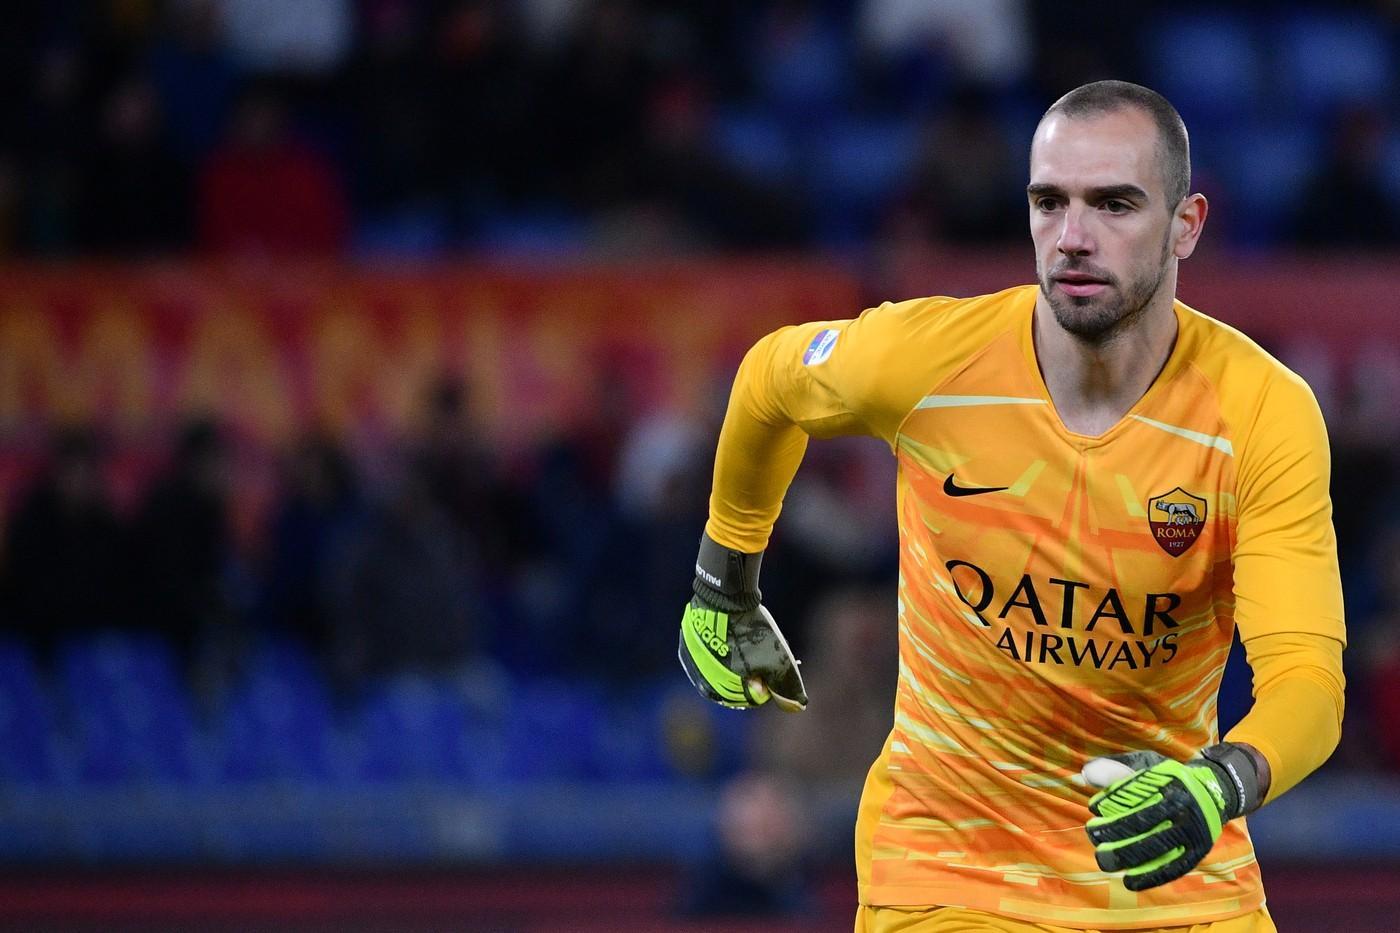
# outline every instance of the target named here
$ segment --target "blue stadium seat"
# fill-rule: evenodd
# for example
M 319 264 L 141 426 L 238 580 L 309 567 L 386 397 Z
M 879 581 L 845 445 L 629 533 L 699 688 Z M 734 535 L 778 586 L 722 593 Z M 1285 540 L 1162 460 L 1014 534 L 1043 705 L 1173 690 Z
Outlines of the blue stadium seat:
M 782 124 L 765 111 L 753 109 L 735 110 L 722 112 L 715 121 L 712 137 L 720 156 L 733 167 L 751 177 L 781 182 L 793 169 L 794 154 L 791 140 Z
M 1143 32 L 1149 44 L 1146 54 L 1150 85 L 1157 89 L 1176 105 L 1191 128 L 1244 118 L 1253 112 L 1264 85 L 1264 68 L 1257 29 L 1253 21 L 1241 14 L 1199 9 L 1191 12 L 1172 11 Z
M 195 732 L 189 692 L 178 674 L 170 647 L 155 637 L 111 632 L 65 645 L 59 654 L 58 671 L 75 731 L 77 776 L 80 780 L 102 784 L 138 781 L 191 782 L 199 775 L 195 759 Z
M 832 123 L 816 134 L 817 147 L 811 183 L 818 195 L 834 197 L 845 202 L 876 200 L 889 193 L 905 176 L 915 159 L 919 142 L 919 127 L 914 121 L 900 118 L 868 118 L 843 120 Z
M 635 702 L 609 703 L 600 719 L 592 749 L 592 773 L 605 781 L 628 782 L 658 781 L 669 778 L 672 773 L 666 758 L 664 743 L 655 717 L 650 710 L 659 692 L 649 697 L 638 697 Z
M 326 686 L 311 660 L 293 644 L 273 644 L 256 651 L 245 676 L 234 686 L 222 715 L 222 776 L 233 781 L 332 781 L 345 775 L 344 760 Z
M 761 97 L 797 125 L 814 116 L 834 111 L 854 84 L 851 78 L 851 50 L 841 30 L 818 16 L 813 16 L 804 22 L 776 28 L 771 24 L 762 24 L 753 36 L 764 41 L 755 42 L 750 51 L 750 67 Z
M 53 781 L 56 775 L 53 741 L 55 719 L 51 701 L 46 694 L 33 659 L 26 647 L 16 642 L 0 641 L 0 750 L 0 783 L 43 784 Z
M 431 256 L 441 252 L 449 245 L 448 222 L 444 210 L 436 206 L 406 206 L 394 211 L 360 218 L 354 232 L 354 250 L 357 255 L 370 258 L 407 257 Z
M 578 252 L 587 246 L 590 228 L 586 222 L 561 210 L 543 208 L 490 214 L 483 218 L 477 229 L 469 237 L 469 245 L 493 254 L 534 256 L 567 256 Z
M 515 714 L 504 728 L 505 759 L 504 777 L 514 780 L 575 780 L 587 778 L 590 774 L 593 758 L 593 749 L 599 716 L 599 705 L 595 697 L 585 688 L 562 681 L 540 681 L 521 688 L 515 696 Z
M 1219 170 L 1233 198 L 1230 216 L 1223 218 L 1235 239 L 1251 244 L 1266 245 L 1275 241 L 1292 219 L 1289 212 L 1297 208 L 1297 197 L 1282 197 L 1283 193 L 1300 193 L 1321 161 L 1322 147 L 1316 127 L 1301 123 L 1265 123 L 1242 126 L 1231 133 L 1228 148 L 1219 150 Z
M 825 214 L 820 221 L 825 239 L 839 241 L 863 233 L 908 177 L 917 156 L 920 138 L 918 125 L 913 120 L 871 118 L 839 120 L 813 134 L 807 183 L 814 201 Z
M 1396 132 L 1389 137 L 1385 144 L 1385 154 L 1383 159 L 1386 193 L 1390 200 L 1392 205 L 1400 204 L 1400 132 Z
M 1279 20 L 1274 33 L 1275 85 L 1290 110 L 1319 114 L 1352 102 L 1388 102 L 1394 71 L 1387 39 L 1387 26 L 1379 18 L 1358 10 L 1325 12 L 1321 8 L 1293 14 Z
M 473 777 L 475 751 L 469 735 L 468 707 L 462 695 L 445 678 L 403 674 L 385 682 L 370 691 L 359 711 L 356 734 L 361 747 L 355 775 L 369 781 L 400 781 L 404 780 L 467 781 Z
M 651 730 L 670 776 L 687 780 L 711 781 L 738 773 L 748 764 L 750 731 L 756 718 L 743 711 L 729 709 L 703 699 L 690 685 L 680 684 L 655 691 L 650 709 L 653 724 Z

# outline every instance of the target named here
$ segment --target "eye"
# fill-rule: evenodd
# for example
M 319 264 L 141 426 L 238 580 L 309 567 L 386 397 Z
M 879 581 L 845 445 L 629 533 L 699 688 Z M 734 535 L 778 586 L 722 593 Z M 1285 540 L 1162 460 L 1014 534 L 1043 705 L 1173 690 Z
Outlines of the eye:
M 1125 202 L 1117 199 L 1109 199 L 1101 205 L 1103 209 L 1112 214 L 1119 214 L 1128 212 L 1132 207 Z
M 1048 213 L 1057 209 L 1059 205 L 1058 200 L 1052 197 L 1047 196 L 1038 198 L 1034 201 L 1034 205 L 1037 210 Z

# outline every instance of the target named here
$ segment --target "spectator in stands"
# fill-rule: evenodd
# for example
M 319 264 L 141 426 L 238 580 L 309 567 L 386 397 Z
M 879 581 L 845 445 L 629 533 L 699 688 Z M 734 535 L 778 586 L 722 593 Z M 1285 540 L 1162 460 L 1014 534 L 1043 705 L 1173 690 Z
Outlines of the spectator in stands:
M 182 427 L 170 466 L 149 491 L 137 523 L 133 552 L 137 565 L 133 624 L 163 633 L 188 664 L 201 663 L 227 645 L 233 620 L 225 578 L 232 550 L 228 512 L 229 472 L 227 444 L 218 425 L 208 420 L 194 420 Z
M 797 246 L 811 237 L 802 203 L 795 191 L 751 171 L 749 166 L 731 163 L 714 150 L 713 88 L 696 73 L 684 73 L 659 85 L 649 100 L 643 138 L 638 149 L 613 166 L 625 190 L 600 212 L 593 239 L 603 250 L 624 253 L 676 253 L 702 248 L 770 249 Z
M 1395 198 L 1386 194 L 1389 189 L 1385 175 L 1386 120 L 1383 113 L 1373 106 L 1358 104 L 1340 113 L 1332 133 L 1330 151 L 1324 163 L 1319 166 L 1296 201 L 1295 227 L 1298 243 L 1328 249 L 1346 249 L 1361 246 L 1379 247 L 1400 244 L 1400 207 Z
M 1340 748 L 1342 760 L 1350 766 L 1377 766 L 1400 774 L 1400 525 L 1393 521 L 1380 533 L 1371 562 L 1376 590 L 1372 596 L 1373 610 L 1354 627 L 1358 651 L 1346 672 L 1358 695 L 1365 697 L 1347 731 L 1351 733 Z
M 348 239 L 350 209 L 335 166 L 319 152 L 296 138 L 289 127 L 285 105 L 269 85 L 256 85 L 246 92 L 235 109 L 227 140 L 210 154 L 199 175 L 197 206 L 201 247 L 216 254 L 270 255 L 339 253 Z
M 11 518 L 4 548 L 3 599 L 5 627 L 20 633 L 47 654 L 55 644 L 76 633 L 123 625 L 126 621 L 125 563 L 127 556 L 125 533 L 113 509 L 103 477 L 103 451 L 94 433 L 85 427 L 62 430 L 54 438 L 47 463 Z
M 100 254 L 134 255 L 174 250 L 189 241 L 189 174 L 167 146 L 154 89 L 141 77 L 131 77 L 112 87 L 102 105 L 95 144 L 88 152 L 84 170 L 81 218 L 84 228 L 84 243 L 89 251 Z
M 806 643 L 827 591 L 889 578 L 898 565 L 898 553 L 891 543 L 897 539 L 894 511 L 887 507 L 894 494 L 886 447 L 862 439 L 845 438 L 809 451 L 804 462 L 805 468 L 794 481 L 784 501 L 784 531 L 772 544 L 771 572 L 765 577 L 764 591 L 793 623 L 788 636 Z M 811 579 L 822 579 L 828 586 L 819 589 L 808 584 Z
M 385 494 L 356 513 L 327 555 L 320 587 L 332 672 L 343 687 L 364 676 L 404 670 L 454 670 L 472 657 L 491 634 L 485 589 L 494 581 L 508 579 L 514 531 L 520 524 L 511 498 L 480 438 L 465 385 L 454 376 L 443 376 L 429 384 L 416 434 L 405 446 Z
M 786 780 L 766 773 L 747 773 L 736 778 L 723 789 L 714 815 L 715 847 L 686 871 L 678 910 L 691 918 L 734 916 L 761 917 L 801 916 L 814 913 L 817 907 L 807 864 L 805 818 L 799 789 Z
M 447 375 L 435 381 L 428 389 L 420 436 L 415 445 L 416 469 L 426 494 L 451 524 L 456 535 L 466 541 L 497 571 L 511 563 L 513 512 L 512 493 L 499 477 L 499 469 L 471 409 L 470 392 L 464 381 Z
M 604 124 L 611 114 L 594 111 L 570 111 L 572 86 L 561 87 L 557 95 L 544 93 L 544 66 L 527 57 L 510 5 L 476 0 L 457 0 L 443 4 L 428 26 L 425 59 L 432 120 L 430 162 L 433 184 L 453 216 L 459 233 L 469 236 L 496 214 L 520 208 L 521 202 L 542 200 L 559 204 L 573 170 L 589 159 L 586 149 L 573 148 L 572 121 Z
M 74 248 L 78 237 L 81 157 L 86 142 L 87 120 L 83 97 L 89 66 L 76 43 L 58 42 L 36 51 L 28 111 L 23 122 L 27 131 L 19 142 L 25 153 L 24 201 L 25 231 L 22 240 L 29 250 L 41 254 L 63 253 Z
M 470 658 L 478 634 L 474 627 L 478 573 L 471 545 L 432 491 L 432 473 L 421 459 L 410 463 L 384 499 L 371 506 L 365 518 L 349 531 L 327 564 L 325 610 L 329 624 L 332 677 L 344 689 L 366 677 L 409 670 L 438 671 L 454 669 Z
M 758 724 L 752 743 L 757 763 L 800 782 L 814 792 L 824 783 L 857 793 L 891 726 L 897 666 L 896 630 L 891 623 L 895 602 L 893 594 L 880 589 L 849 588 L 825 593 L 814 611 L 803 650 L 811 654 L 810 669 L 821 672 L 823 691 L 830 690 L 828 704 L 814 716 L 767 717 Z
M 283 497 L 271 524 L 269 554 L 262 599 L 264 619 L 275 629 L 292 633 L 315 651 L 332 642 L 333 634 L 321 588 L 332 572 L 331 559 L 341 541 L 360 517 L 361 507 L 354 469 L 345 451 L 328 436 L 310 436 L 298 442 L 286 465 Z
M 424 210 L 440 187 L 431 171 L 436 153 L 434 147 L 436 93 L 445 93 L 435 89 L 425 51 L 426 18 L 420 8 L 406 3 L 389 2 L 369 5 L 365 13 L 363 44 L 351 67 L 348 89 L 355 99 L 352 133 L 356 160 L 355 196 L 371 217 L 407 209 Z
M 190 0 L 167 6 L 162 29 L 152 46 L 149 62 L 150 76 L 159 96 L 161 112 L 165 115 L 174 154 L 188 169 L 198 165 L 216 144 L 225 125 L 238 88 L 239 74 L 222 40 L 223 25 L 218 0 Z
M 556 555 L 588 569 L 586 585 L 577 587 L 575 599 L 588 607 L 588 618 L 615 628 L 619 638 L 607 647 L 584 634 L 574 640 L 574 654 L 582 671 L 603 672 L 604 678 L 622 675 L 644 677 L 669 669 L 675 649 L 674 637 L 658 632 L 654 620 L 673 613 L 674 595 L 666 595 L 666 587 L 684 584 L 667 562 L 681 560 L 684 568 L 693 562 L 682 555 L 695 548 L 695 529 L 685 516 L 704 505 L 713 456 L 700 443 L 708 426 L 698 418 L 676 410 L 664 410 L 634 422 L 620 449 L 612 485 L 611 508 L 604 508 L 611 521 L 603 525 L 591 551 L 579 547 Z M 633 568 L 627 575 L 617 575 L 609 569 L 622 566 Z M 576 575 L 567 564 L 561 572 L 567 580 Z M 565 529 L 554 528 L 556 538 L 564 538 Z
M 955 92 L 950 109 L 927 124 L 925 139 L 906 190 L 886 224 L 885 236 L 903 240 L 950 242 L 961 246 L 1004 243 L 1024 234 L 1024 201 L 1016 192 L 1024 183 L 1024 154 L 1013 150 L 997 118 L 993 100 L 987 88 L 968 85 Z
M 614 206 L 629 187 L 628 173 L 636 166 L 643 139 L 647 102 L 657 72 L 648 53 L 646 26 L 637 5 L 621 0 L 600 0 L 547 74 L 541 101 L 558 148 L 570 157 L 554 164 L 570 183 L 566 196 L 577 205 L 594 209 Z
M 757 94 L 796 132 L 808 132 L 836 113 L 852 91 L 849 43 L 839 20 L 815 0 L 778 0 L 757 6 L 750 28 L 753 34 L 745 44 L 747 52 L 746 69 L 756 86 Z

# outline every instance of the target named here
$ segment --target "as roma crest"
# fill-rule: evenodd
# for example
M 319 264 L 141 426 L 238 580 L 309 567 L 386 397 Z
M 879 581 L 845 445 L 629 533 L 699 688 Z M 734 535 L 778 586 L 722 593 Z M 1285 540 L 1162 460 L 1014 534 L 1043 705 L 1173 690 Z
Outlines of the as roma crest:
M 1204 527 L 1207 511 L 1206 501 L 1177 487 L 1170 492 L 1151 498 L 1148 505 L 1148 519 L 1154 541 L 1170 556 L 1177 557 L 1186 552 L 1196 541 Z

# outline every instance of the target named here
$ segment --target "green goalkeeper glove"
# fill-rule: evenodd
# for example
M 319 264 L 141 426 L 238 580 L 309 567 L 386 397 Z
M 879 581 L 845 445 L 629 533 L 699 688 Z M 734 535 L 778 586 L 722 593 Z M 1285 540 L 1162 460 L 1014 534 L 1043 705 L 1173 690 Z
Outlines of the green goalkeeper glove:
M 1140 891 L 1171 882 L 1185 875 L 1205 857 L 1219 837 L 1225 821 L 1255 811 L 1263 800 L 1253 755 L 1242 746 L 1226 742 L 1203 749 L 1197 758 L 1181 763 L 1147 750 L 1093 759 L 1082 770 L 1089 784 L 1103 789 L 1088 802 L 1093 815 L 1085 828 L 1095 847 L 1096 862 L 1103 871 L 1125 871 L 1123 882 L 1127 890 Z
M 757 584 L 762 553 L 746 554 L 723 547 L 706 535 L 702 535 L 692 596 L 683 613 L 678 654 L 685 673 L 703 697 L 731 708 L 755 708 L 771 698 L 783 711 L 796 712 L 806 708 L 807 697 L 796 659 L 768 610 L 760 604 L 761 596 Z

